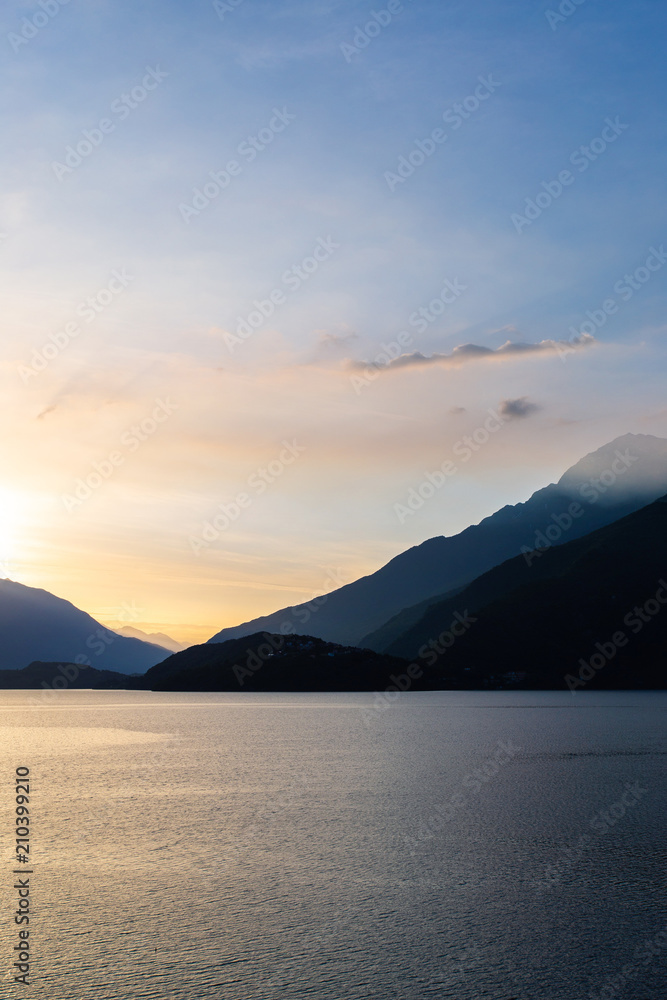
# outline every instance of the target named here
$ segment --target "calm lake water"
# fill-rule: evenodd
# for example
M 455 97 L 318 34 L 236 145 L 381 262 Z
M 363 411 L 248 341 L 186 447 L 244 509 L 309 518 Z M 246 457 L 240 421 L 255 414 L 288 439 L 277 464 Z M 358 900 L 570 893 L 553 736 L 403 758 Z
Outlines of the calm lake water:
M 232 1000 L 422 1000 L 426 998 L 517 1000 L 665 1000 L 667 989 L 665 742 L 667 695 L 650 693 L 464 693 L 404 694 L 381 714 L 373 710 L 374 695 L 210 695 L 72 691 L 34 705 L 35 692 L 0 693 L 0 842 L 4 842 L 1 887 L 3 996 L 77 1000 L 228 998 Z M 31 768 L 32 864 L 32 987 L 13 984 L 13 886 L 14 771 L 24 765 Z

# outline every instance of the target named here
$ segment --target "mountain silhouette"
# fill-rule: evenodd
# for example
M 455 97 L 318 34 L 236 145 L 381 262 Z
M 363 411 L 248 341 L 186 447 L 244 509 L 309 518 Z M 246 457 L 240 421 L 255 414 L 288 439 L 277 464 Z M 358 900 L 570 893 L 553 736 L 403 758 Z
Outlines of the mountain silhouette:
M 331 642 L 381 649 L 406 629 L 406 620 L 388 626 L 391 619 L 408 608 L 409 622 L 417 621 L 425 609 L 413 608 L 466 585 L 486 571 L 521 552 L 523 548 L 533 549 L 544 542 L 557 546 L 613 522 L 657 499 L 667 492 L 667 440 L 648 435 L 629 434 L 615 440 L 582 459 L 554 483 L 538 491 L 526 502 L 506 507 L 456 535 L 435 537 L 398 555 L 378 571 L 308 603 L 290 607 L 218 632 L 208 643 L 217 643 L 262 631 L 285 634 L 304 632 Z M 558 526 L 565 523 L 571 503 L 582 508 L 566 531 Z
M 124 689 L 131 683 L 135 688 L 137 678 L 118 672 L 96 669 L 92 667 L 67 663 L 45 662 L 35 661 L 24 668 L 17 670 L 0 670 L 0 689 L 27 690 L 39 690 L 42 704 L 47 705 L 53 697 L 63 690 L 72 689 Z
M 665 689 L 664 653 L 667 646 L 667 496 L 579 539 L 541 549 L 529 549 L 481 575 L 470 584 L 429 605 L 419 621 L 391 643 L 385 653 L 327 642 L 314 636 L 259 633 L 219 643 L 197 645 L 165 658 L 141 676 L 75 666 L 70 662 L 34 662 L 22 671 L 0 670 L 0 687 L 45 688 L 83 687 L 165 691 L 373 691 L 465 689 L 570 689 L 573 693 L 588 686 L 605 689 Z M 390 703 L 380 695 L 380 708 Z
M 664 688 L 667 675 L 664 664 L 667 641 L 667 496 L 583 538 L 550 548 L 524 553 L 487 572 L 456 594 L 431 605 L 420 620 L 388 646 L 387 654 L 415 659 L 425 668 L 419 687 L 496 687 L 507 674 L 526 688 L 569 688 L 574 691 L 587 685 L 611 688 Z M 465 627 L 451 625 L 465 620 Z
M 133 638 L 119 636 L 70 603 L 44 590 L 28 587 L 10 580 L 0 580 L 0 670 L 20 670 L 33 661 L 87 663 L 100 670 L 121 672 L 126 674 L 141 673 L 165 658 L 167 651 L 162 647 Z
M 387 685 L 392 672 L 402 672 L 406 666 L 405 661 L 366 650 L 329 643 L 312 636 L 258 633 L 235 640 L 198 645 L 176 654 L 149 670 L 136 684 L 157 691 L 321 691 L 372 691 Z

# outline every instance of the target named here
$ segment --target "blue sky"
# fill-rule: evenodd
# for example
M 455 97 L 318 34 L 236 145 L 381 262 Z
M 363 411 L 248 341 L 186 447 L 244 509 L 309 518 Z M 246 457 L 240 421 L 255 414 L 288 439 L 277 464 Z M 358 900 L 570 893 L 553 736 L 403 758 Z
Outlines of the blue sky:
M 434 533 L 451 533 L 557 477 L 582 454 L 627 431 L 666 433 L 663 384 L 666 276 L 664 73 L 665 10 L 656 3 L 588 0 L 581 4 L 557 3 L 406 3 L 296 2 L 187 3 L 44 2 L 44 6 L 9 1 L 2 12 L 4 132 L 0 197 L 5 335 L 1 354 L 6 437 L 3 447 L 7 576 L 49 589 L 113 620 L 113 609 L 133 601 L 143 609 L 140 621 L 197 636 L 310 595 L 333 565 L 354 578 Z M 523 399 L 531 405 L 480 451 L 447 491 L 403 525 L 392 507 L 502 402 Z M 197 555 L 189 541 L 215 509 L 235 498 L 255 469 L 281 452 L 283 440 L 303 441 L 304 453 L 216 542 Z M 174 401 L 174 413 L 75 510 L 62 499 L 115 449 L 123 433 L 167 396 Z M 232 160 L 238 165 L 228 185 L 185 220 L 183 209 Z M 444 138 L 401 184 L 387 180 L 437 128 Z M 229 349 L 237 326 L 273 294 L 278 304 L 251 336 Z M 81 328 L 38 372 L 24 373 L 51 338 L 73 323 Z M 489 357 L 446 357 L 465 343 L 495 350 L 507 342 L 544 348 Z M 382 353 L 404 330 L 411 336 L 400 352 L 424 356 L 419 364 L 382 367 Z M 86 131 L 100 142 L 69 171 L 57 167 Z M 592 321 L 595 344 L 557 350 Z M 529 226 L 512 223 L 540 193 L 543 207 Z M 352 374 L 379 357 L 368 383 L 356 392 Z M 84 321 L 79 306 L 92 295 L 100 309 L 91 323 Z M 463 291 L 444 306 L 437 301 L 447 280 Z M 549 203 L 543 184 L 555 193 L 563 170 L 572 178 Z M 252 161 L 243 142 L 264 134 Z M 429 313 L 428 325 L 409 322 L 421 308 Z M 591 150 L 585 171 L 580 147 Z

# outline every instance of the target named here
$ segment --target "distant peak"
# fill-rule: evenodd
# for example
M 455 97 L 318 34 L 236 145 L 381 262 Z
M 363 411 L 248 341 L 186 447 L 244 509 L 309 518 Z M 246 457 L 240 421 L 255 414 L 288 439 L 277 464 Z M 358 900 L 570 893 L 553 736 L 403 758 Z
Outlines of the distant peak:
M 619 489 L 624 492 L 631 491 L 651 484 L 657 479 L 664 479 L 667 468 L 667 439 L 645 434 L 636 434 L 628 433 L 617 438 L 587 455 L 564 473 L 557 485 L 562 488 L 569 489 L 587 481 L 603 479 L 610 489 L 617 484 Z

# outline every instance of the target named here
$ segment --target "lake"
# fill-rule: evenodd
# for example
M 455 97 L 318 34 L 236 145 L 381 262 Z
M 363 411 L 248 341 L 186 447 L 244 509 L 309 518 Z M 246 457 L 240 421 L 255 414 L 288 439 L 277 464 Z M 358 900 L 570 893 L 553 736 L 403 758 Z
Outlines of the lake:
M 665 693 L 438 692 L 402 694 L 391 704 L 370 694 L 249 695 L 66 691 L 45 700 L 35 691 L 0 693 L 1 827 L 5 847 L 1 889 L 4 995 L 68 1000 L 154 998 L 229 998 L 233 1000 L 395 1000 L 511 1000 L 664 1000 L 667 995 L 667 918 L 665 914 Z M 13 947 L 18 944 L 14 876 L 15 770 L 29 766 L 31 835 L 30 988 L 13 982 Z

